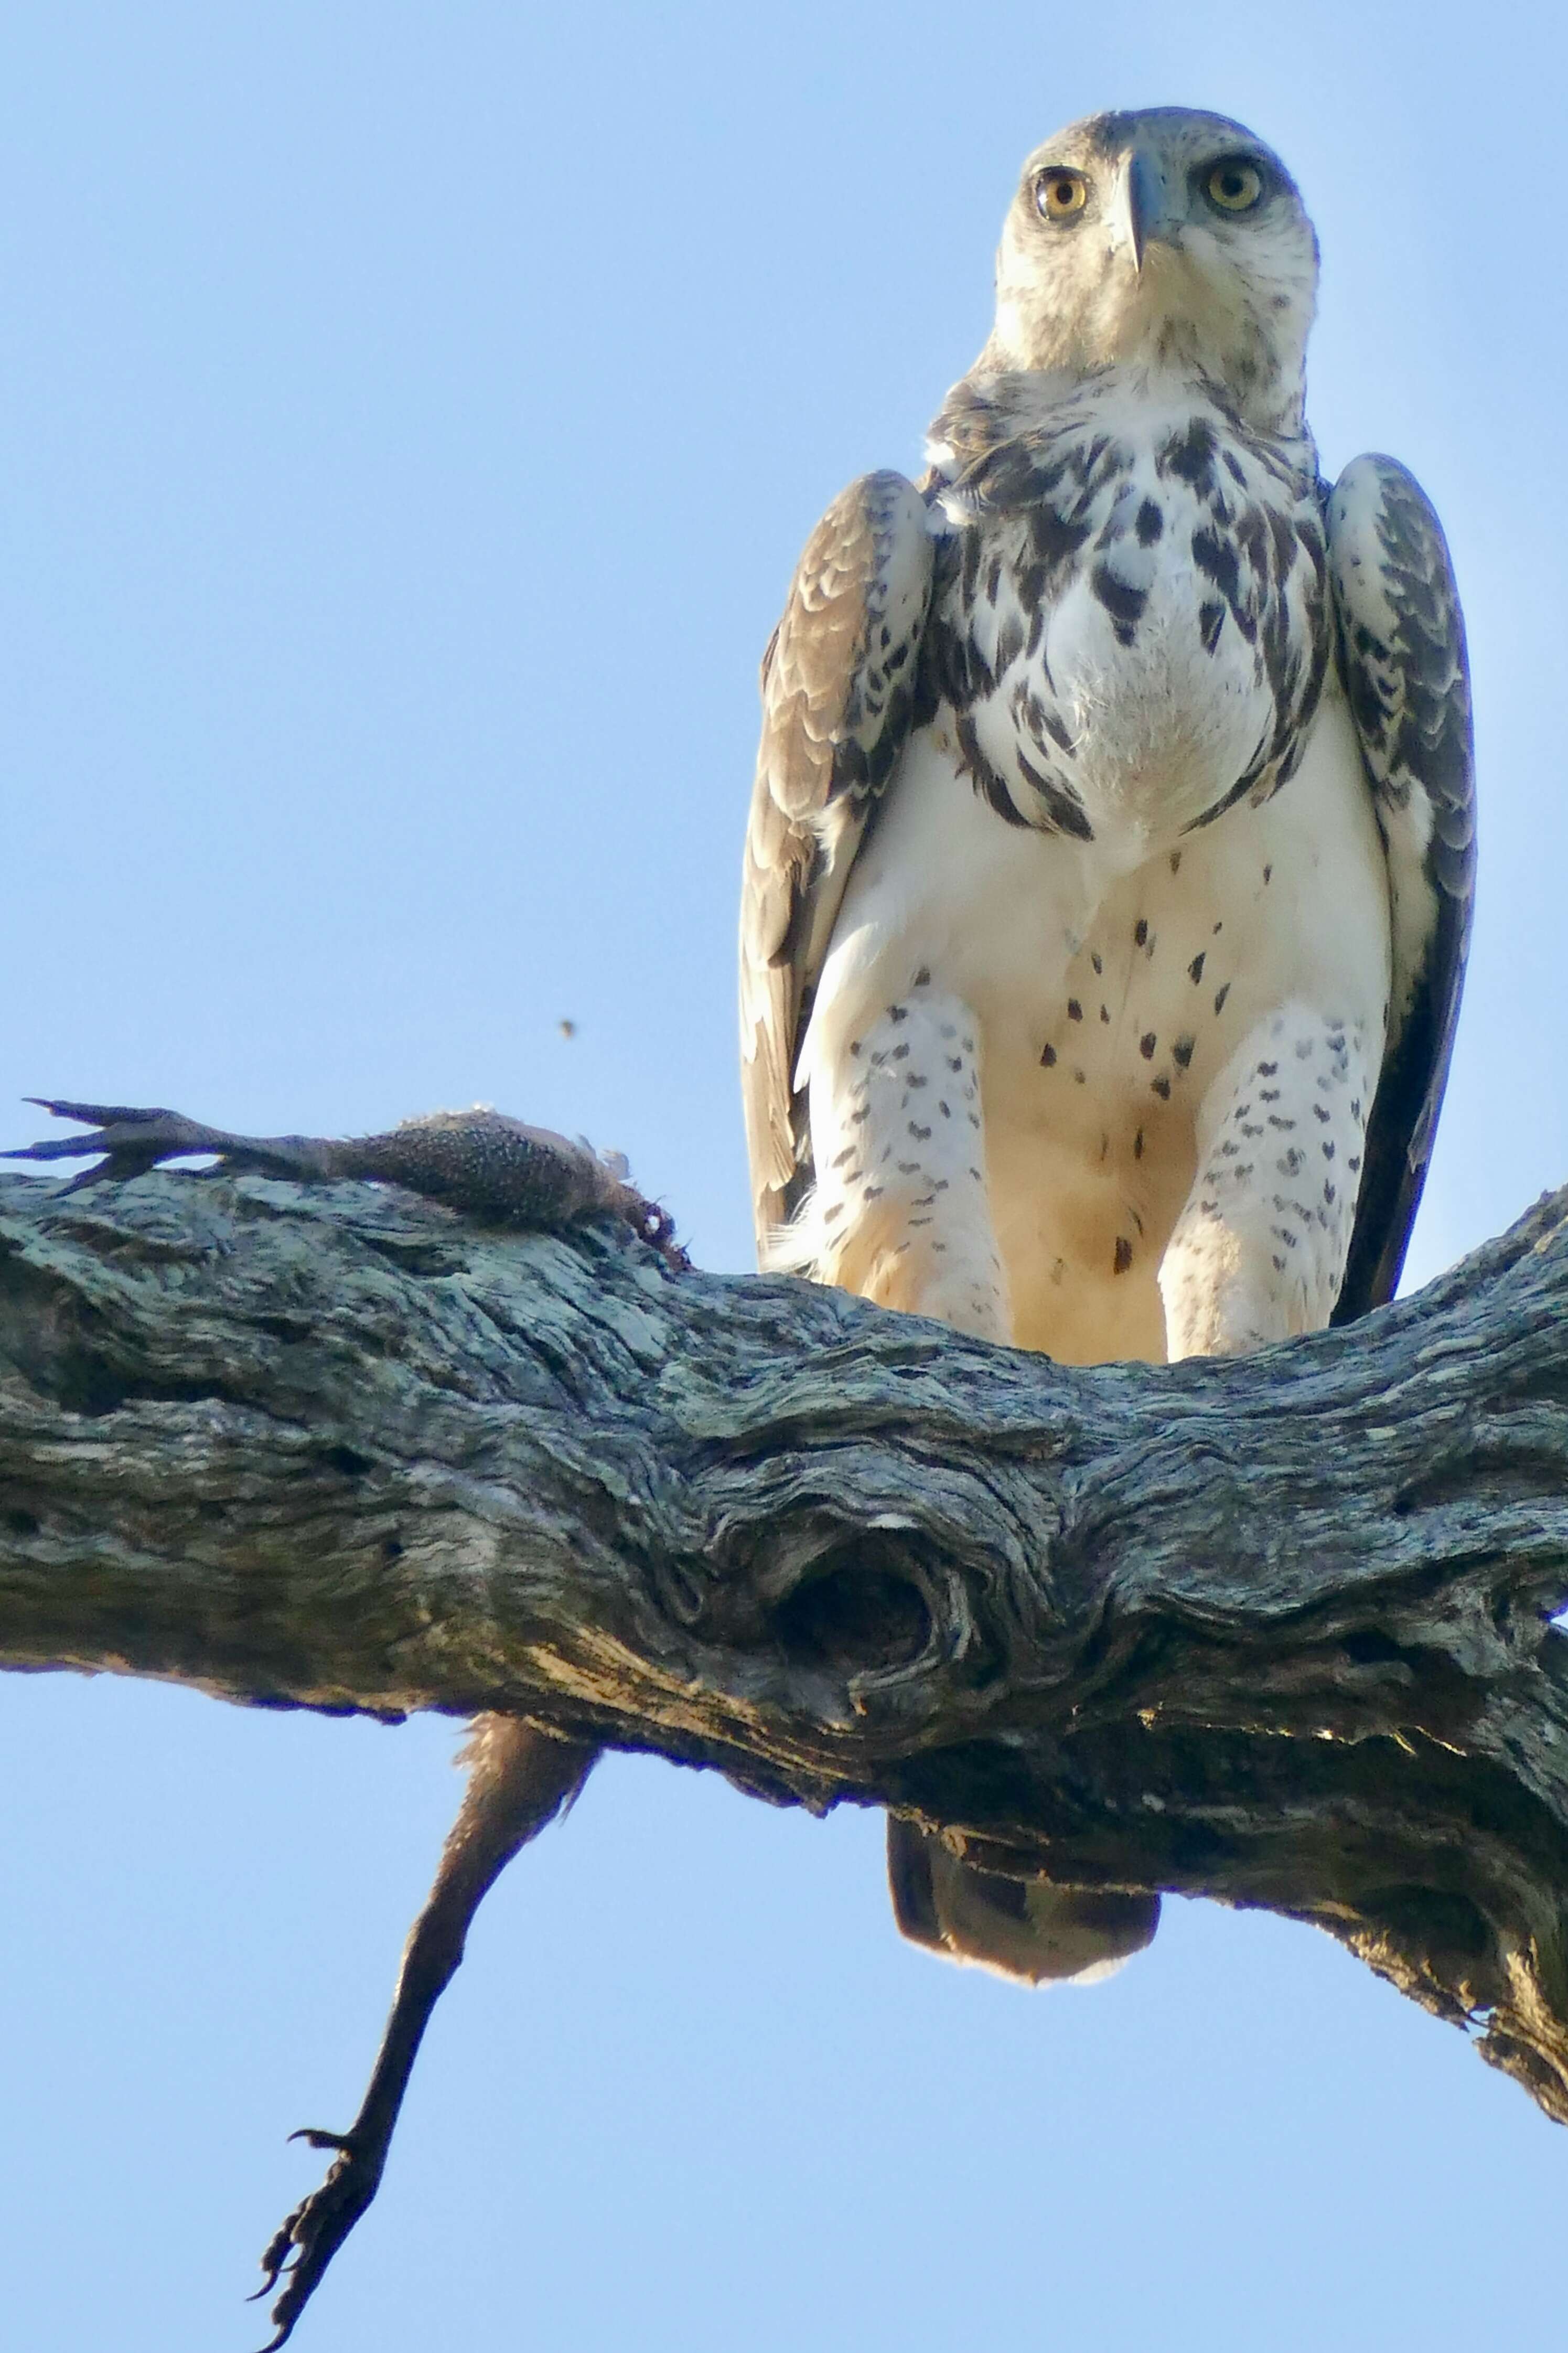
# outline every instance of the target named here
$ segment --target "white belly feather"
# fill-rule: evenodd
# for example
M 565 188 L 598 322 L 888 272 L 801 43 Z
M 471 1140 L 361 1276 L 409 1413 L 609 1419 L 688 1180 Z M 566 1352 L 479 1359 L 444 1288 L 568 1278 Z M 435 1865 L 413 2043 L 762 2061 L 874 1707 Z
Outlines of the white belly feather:
M 1262 1237 L 1283 1219 L 1328 1233 L 1321 1153 L 1331 1143 L 1335 1212 L 1353 1201 L 1365 1095 L 1381 1058 L 1388 994 L 1389 921 L 1381 846 L 1348 711 L 1331 681 L 1295 776 L 1260 808 L 1241 802 L 1212 825 L 1140 856 L 1148 834 L 1138 812 L 1084 843 L 1005 825 L 970 787 L 939 724 L 917 733 L 851 879 L 802 1051 L 818 1184 L 785 1257 L 833 1279 L 847 1250 L 868 1253 L 918 1200 L 921 1232 L 945 1234 L 969 1271 L 999 1250 L 1005 1298 L 994 1314 L 952 1316 L 1068 1360 L 1167 1354 L 1159 1271 L 1215 1131 L 1235 1108 L 1237 1059 L 1282 1011 L 1352 1039 L 1367 1079 L 1314 1094 L 1318 1071 L 1304 1060 L 1270 1090 L 1256 1208 Z M 984 1191 L 966 1191 L 960 1166 L 934 1179 L 932 1154 L 952 1145 L 952 1132 L 923 1115 L 952 1019 L 974 1035 Z M 1303 1290 L 1306 1253 L 1263 1239 L 1263 1282 L 1274 1283 L 1268 1254 L 1287 1261 L 1277 1305 L 1258 1311 L 1279 1334 L 1328 1315 L 1319 1271 Z M 906 1248 L 853 1285 L 892 1304 L 930 1309 L 931 1261 Z M 868 1061 L 900 1049 L 878 1071 L 902 1080 L 903 1096 L 867 1097 Z M 1289 1139 L 1294 1083 L 1312 1156 Z M 931 1018 L 908 1029 L 904 1008 L 924 1004 Z

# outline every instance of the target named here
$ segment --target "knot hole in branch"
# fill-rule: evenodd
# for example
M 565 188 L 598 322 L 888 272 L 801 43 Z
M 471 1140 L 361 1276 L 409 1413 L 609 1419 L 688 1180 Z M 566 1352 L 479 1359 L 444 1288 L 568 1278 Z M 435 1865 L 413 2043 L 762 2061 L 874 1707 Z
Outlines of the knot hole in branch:
M 910 1546 L 872 1532 L 838 1543 L 816 1556 L 803 1579 L 774 1607 L 773 1630 L 792 1662 L 855 1673 L 892 1671 L 910 1666 L 926 1651 L 932 1639 L 933 1620 L 921 1566 L 912 1557 Z

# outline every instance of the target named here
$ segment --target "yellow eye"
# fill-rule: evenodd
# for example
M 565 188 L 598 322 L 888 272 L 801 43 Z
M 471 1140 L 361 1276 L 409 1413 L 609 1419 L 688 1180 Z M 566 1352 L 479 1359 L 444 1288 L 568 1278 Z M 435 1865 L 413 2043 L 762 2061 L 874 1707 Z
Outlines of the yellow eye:
M 1037 210 L 1047 219 L 1058 222 L 1070 219 L 1082 212 L 1087 203 L 1088 185 L 1082 174 L 1059 167 L 1051 167 L 1041 173 L 1036 180 L 1035 194 Z
M 1205 183 L 1205 194 L 1220 210 L 1234 214 L 1247 212 L 1257 206 L 1263 193 L 1263 178 L 1258 168 L 1245 157 L 1234 156 L 1221 159 L 1211 167 Z

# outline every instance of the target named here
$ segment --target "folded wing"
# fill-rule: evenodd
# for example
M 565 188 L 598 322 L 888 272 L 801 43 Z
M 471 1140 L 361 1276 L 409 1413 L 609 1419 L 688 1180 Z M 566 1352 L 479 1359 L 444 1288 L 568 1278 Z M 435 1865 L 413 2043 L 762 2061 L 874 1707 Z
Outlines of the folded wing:
M 1469 934 L 1474 878 L 1474 755 L 1464 626 L 1446 541 L 1434 511 L 1412 476 L 1390 458 L 1358 457 L 1342 473 L 1328 501 L 1329 555 L 1345 685 L 1373 793 L 1386 854 L 1393 919 L 1393 979 L 1384 1061 L 1369 1123 L 1363 1171 L 1346 1273 L 1332 1321 L 1345 1324 L 1394 1295 L 1424 1184 L 1453 1044 Z
M 881 470 L 853 483 L 830 507 L 807 543 L 762 668 L 763 723 L 745 849 L 741 927 L 742 1076 L 759 1246 L 791 1213 L 811 1180 L 810 1145 L 804 1102 L 794 1087 L 799 1041 L 854 858 L 913 723 L 920 649 L 930 600 L 933 554 L 924 502 L 904 476 Z

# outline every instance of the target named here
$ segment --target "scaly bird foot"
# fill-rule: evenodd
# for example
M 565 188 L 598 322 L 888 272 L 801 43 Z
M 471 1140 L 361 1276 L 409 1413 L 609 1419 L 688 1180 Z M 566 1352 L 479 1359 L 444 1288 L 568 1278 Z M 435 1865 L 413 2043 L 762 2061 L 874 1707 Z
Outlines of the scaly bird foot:
M 322 1141 L 305 1137 L 251 1138 L 208 1127 L 167 1109 L 91 1104 L 55 1099 L 26 1098 L 56 1117 L 83 1123 L 95 1132 L 86 1135 L 53 1139 L 9 1150 L 2 1156 L 44 1162 L 101 1154 L 100 1164 L 78 1175 L 65 1189 L 68 1193 L 100 1180 L 128 1181 L 171 1159 L 212 1154 L 231 1166 L 309 1180 L 331 1174 Z
M 346 2237 L 372 2203 L 378 2188 L 385 2155 L 385 2141 L 374 2147 L 355 2143 L 353 2137 L 309 2127 L 289 2137 L 339 2152 L 322 2184 L 289 2214 L 260 2258 L 265 2280 L 251 2301 L 268 2295 L 282 2279 L 283 2291 L 269 2313 L 276 2331 L 260 2353 L 276 2353 L 287 2342 L 310 2297 Z

